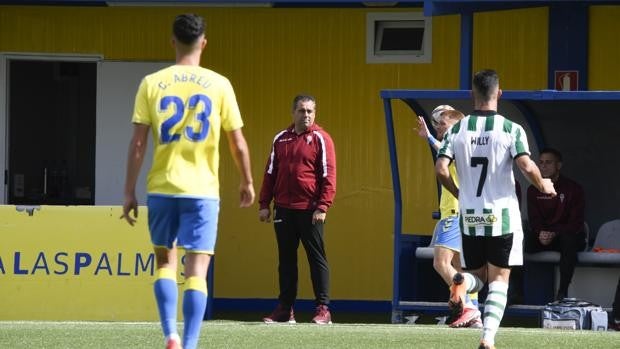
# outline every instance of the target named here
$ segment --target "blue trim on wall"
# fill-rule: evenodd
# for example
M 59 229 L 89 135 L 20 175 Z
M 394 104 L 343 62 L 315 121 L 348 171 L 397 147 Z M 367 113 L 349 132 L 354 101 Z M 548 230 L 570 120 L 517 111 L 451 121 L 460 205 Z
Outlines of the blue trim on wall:
M 517 99 L 526 100 L 620 100 L 620 91 L 566 91 L 544 90 L 529 90 L 525 91 L 513 90 L 503 90 L 501 100 L 513 100 Z M 470 91 L 458 90 L 426 90 L 404 89 L 385 89 L 380 91 L 380 96 L 384 99 L 426 99 L 444 101 L 448 99 L 462 99 L 471 100 L 471 95 Z M 384 100 L 384 104 L 388 102 Z
M 555 89 L 555 71 L 572 70 L 578 70 L 578 90 L 587 90 L 588 57 L 589 9 L 588 5 L 578 1 L 578 3 L 562 4 L 555 4 L 549 7 L 549 38 L 548 67 L 548 89 Z
M 460 17 L 461 19 L 461 28 L 460 59 L 459 88 L 462 90 L 470 90 L 471 88 L 472 73 L 473 49 L 473 26 L 474 24 L 472 12 L 463 12 Z
M 278 299 L 249 299 L 227 298 L 214 298 L 213 306 L 216 311 L 233 311 L 256 312 L 269 312 L 273 310 L 278 303 Z M 331 310 L 338 312 L 391 312 L 391 301 L 352 300 L 332 300 L 329 306 Z M 316 306 L 315 300 L 296 300 L 294 307 L 296 311 L 313 311 Z
M 620 3 L 620 1 L 614 0 L 532 0 L 526 1 L 490 0 L 424 0 L 424 12 L 425 16 L 430 16 L 458 14 L 468 11 L 482 12 L 536 7 L 551 6 L 559 6 L 572 5 L 577 2 L 587 5 L 616 4 Z

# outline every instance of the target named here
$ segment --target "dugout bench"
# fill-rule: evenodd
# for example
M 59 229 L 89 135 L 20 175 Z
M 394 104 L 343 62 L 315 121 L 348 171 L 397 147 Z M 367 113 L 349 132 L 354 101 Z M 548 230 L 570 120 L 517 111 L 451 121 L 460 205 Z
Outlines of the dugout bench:
M 557 287 L 560 253 L 553 251 L 545 251 L 536 253 L 525 253 L 523 269 L 523 304 L 510 304 L 505 312 L 509 315 L 538 316 L 542 307 L 553 300 Z M 605 304 L 612 301 L 618 274 L 620 270 L 620 253 L 613 253 L 585 251 L 578 253 L 578 263 L 569 295 L 599 304 Z M 446 301 L 448 294 L 442 280 L 438 277 L 438 281 L 442 286 L 444 299 L 428 301 L 419 300 L 429 297 L 428 293 L 411 294 L 413 301 L 406 301 L 400 302 L 407 310 L 418 311 L 445 312 L 447 305 Z M 432 266 L 433 248 L 429 246 L 415 247 L 413 274 L 418 281 L 423 280 L 427 271 L 435 272 Z M 593 285 L 579 279 L 580 272 L 590 277 L 597 285 L 593 291 Z M 603 300 L 596 301 L 594 297 L 602 292 L 599 288 L 605 283 L 607 291 Z M 536 292 L 528 292 L 528 290 L 536 290 Z M 593 274 L 593 270 L 600 271 Z
M 542 90 L 538 91 L 504 91 L 498 106 L 498 112 L 521 124 L 525 129 L 533 156 L 549 143 L 564 152 L 565 165 L 562 171 L 582 184 L 586 193 L 586 202 L 598 205 L 589 211 L 587 204 L 586 219 L 595 227 L 612 217 L 617 217 L 615 198 L 608 193 L 620 190 L 619 185 L 611 178 L 594 178 L 590 169 L 597 168 L 598 173 L 617 173 L 619 167 L 616 163 L 601 161 L 600 157 L 608 153 L 617 127 L 612 118 L 604 117 L 611 110 L 620 110 L 620 91 L 566 91 Z M 394 248 L 393 275 L 392 321 L 401 322 L 405 313 L 446 313 L 448 289 L 432 267 L 432 250 L 427 249 L 431 238 L 431 232 L 403 232 L 403 202 L 395 126 L 392 105 L 393 100 L 402 101 L 413 111 L 406 126 L 409 131 L 406 137 L 418 137 L 409 130 L 416 124 L 414 118 L 418 115 L 427 118 L 436 105 L 448 104 L 467 113 L 471 108 L 470 90 L 381 90 L 380 95 L 383 100 L 394 197 L 393 244 Z M 544 252 L 524 256 L 524 304 L 508 306 L 505 314 L 511 316 L 537 316 L 542 305 L 553 300 L 559 253 Z M 592 252 L 580 252 L 576 274 L 583 268 L 602 268 L 603 278 L 617 280 L 620 256 L 601 256 Z M 514 177 L 522 183 L 527 183 L 517 170 Z M 572 165 L 571 171 L 564 172 Z M 584 120 L 585 114 L 590 119 Z

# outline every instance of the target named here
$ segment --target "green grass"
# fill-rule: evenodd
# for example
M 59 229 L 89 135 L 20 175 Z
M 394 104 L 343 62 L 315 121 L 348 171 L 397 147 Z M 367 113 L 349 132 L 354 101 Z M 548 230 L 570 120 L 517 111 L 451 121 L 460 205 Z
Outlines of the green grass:
M 203 323 L 200 342 L 202 348 L 224 348 L 228 349 L 247 348 L 344 348 L 348 349 L 379 348 L 477 348 L 481 330 L 467 329 L 451 329 L 445 326 L 429 325 L 357 324 L 350 323 L 321 326 L 305 323 L 299 323 L 295 325 L 267 325 L 257 322 L 252 322 L 225 320 L 216 320 Z M 0 348 L 163 348 L 163 340 L 158 323 L 97 322 L 0 322 Z M 607 348 L 620 348 L 620 332 L 565 331 L 528 328 L 501 327 L 495 342 L 498 348 L 560 348 L 564 349 Z

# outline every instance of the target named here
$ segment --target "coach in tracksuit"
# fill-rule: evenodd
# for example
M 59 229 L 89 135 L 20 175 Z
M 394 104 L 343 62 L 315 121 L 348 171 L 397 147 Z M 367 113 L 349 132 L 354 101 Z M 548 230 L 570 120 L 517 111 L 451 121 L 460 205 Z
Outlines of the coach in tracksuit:
M 293 102 L 293 125 L 275 135 L 265 171 L 259 201 L 260 206 L 259 217 L 260 221 L 269 222 L 271 216 L 270 203 L 274 200 L 274 214 L 273 219 L 279 254 L 279 304 L 272 314 L 262 319 L 267 323 L 294 322 L 293 306 L 297 295 L 298 276 L 297 257 L 297 250 L 300 240 L 304 247 L 310 266 L 311 278 L 317 305 L 313 322 L 320 324 L 331 324 L 331 315 L 328 307 L 329 301 L 329 268 L 325 252 L 323 234 L 326 215 L 335 195 L 336 187 L 336 164 L 334 146 L 330 135 L 315 123 L 316 103 L 314 97 L 306 95 L 298 95 Z

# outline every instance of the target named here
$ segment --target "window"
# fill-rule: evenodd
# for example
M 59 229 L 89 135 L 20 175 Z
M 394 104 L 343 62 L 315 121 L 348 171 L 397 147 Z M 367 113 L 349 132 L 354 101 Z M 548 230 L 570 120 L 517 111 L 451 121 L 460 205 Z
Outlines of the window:
M 423 16 L 422 12 L 409 12 L 407 13 L 371 13 L 367 14 L 367 63 L 431 63 L 431 19 Z

